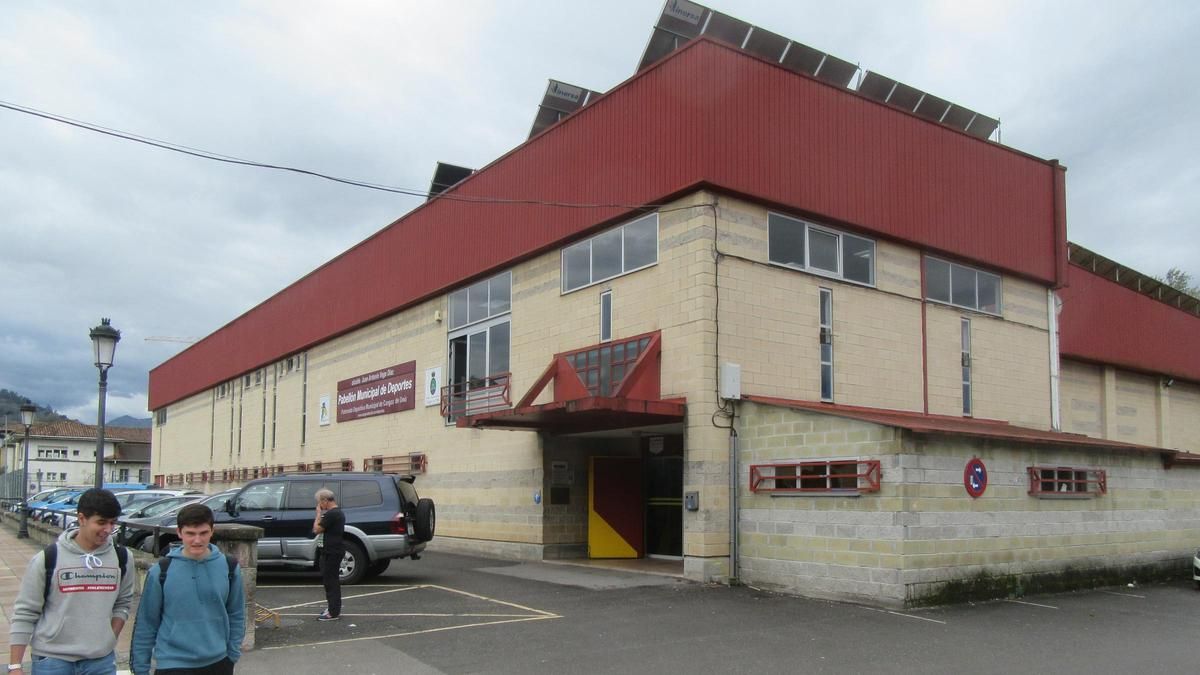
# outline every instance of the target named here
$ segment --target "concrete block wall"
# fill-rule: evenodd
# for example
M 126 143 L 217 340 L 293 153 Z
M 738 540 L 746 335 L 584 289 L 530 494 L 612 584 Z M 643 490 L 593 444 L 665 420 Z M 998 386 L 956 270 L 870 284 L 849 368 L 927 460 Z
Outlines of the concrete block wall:
M 902 579 L 909 602 L 933 592 L 946 581 L 968 578 L 982 572 L 997 576 L 1090 571 L 1116 571 L 1135 566 L 1174 565 L 1182 569 L 1200 542 L 1200 471 L 1189 469 L 1166 470 L 1158 453 L 1141 454 L 1019 445 L 965 439 L 920 441 L 901 460 L 906 528 Z M 1108 494 L 1086 499 L 1029 496 L 1030 482 L 1026 467 L 1045 465 L 1105 469 L 1108 479 Z M 983 496 L 973 500 L 963 488 L 963 469 L 971 457 L 980 457 L 988 468 L 989 484 Z
M 901 485 L 896 479 L 901 453 L 900 435 L 894 429 L 864 422 L 743 402 L 740 408 L 739 562 L 738 577 L 743 583 L 807 596 L 901 605 L 905 590 L 901 581 L 904 532 Z M 750 465 L 848 458 L 880 460 L 883 479 L 880 492 L 851 496 L 753 493 L 749 489 Z
M 951 581 L 968 579 L 982 572 L 995 576 L 1094 571 L 1116 572 L 1141 566 L 1183 568 L 1200 543 L 1200 470 L 1188 468 L 1164 469 L 1161 456 L 1008 444 L 969 439 L 925 440 L 891 428 L 821 414 L 742 403 L 740 426 L 742 434 L 738 577 L 744 582 L 808 596 L 855 600 L 899 606 L 919 601 Z M 854 497 L 809 495 L 772 496 L 748 491 L 750 464 L 841 458 L 879 459 L 882 467 L 882 490 Z M 1044 465 L 1104 469 L 1108 477 L 1108 494 L 1089 498 L 1042 498 L 1031 496 L 1027 467 Z M 981 498 L 971 499 L 963 485 L 964 465 L 974 456 L 986 463 L 990 483 Z

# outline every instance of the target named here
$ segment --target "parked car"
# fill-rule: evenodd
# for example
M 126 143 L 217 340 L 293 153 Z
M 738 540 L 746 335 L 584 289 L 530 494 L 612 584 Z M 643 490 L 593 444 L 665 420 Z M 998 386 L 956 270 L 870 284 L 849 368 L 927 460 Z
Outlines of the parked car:
M 115 491 L 114 493 L 122 509 L 122 513 L 127 513 L 167 497 L 191 494 L 204 495 L 196 490 L 156 489 L 148 489 L 144 487 L 138 487 L 133 489 Z M 76 524 L 76 506 L 78 495 L 77 493 L 72 501 L 49 507 L 58 513 L 48 513 L 45 521 L 68 529 Z
M 62 515 L 75 513 L 79 496 L 83 493 L 85 489 L 73 489 L 58 495 L 47 501 L 41 507 L 36 507 L 35 518 L 52 525 L 58 525 Z
M 152 536 L 154 530 L 128 526 L 132 525 L 157 526 L 166 517 L 171 518 L 171 527 L 174 527 L 174 513 L 185 505 L 206 499 L 207 495 L 199 493 L 166 497 L 132 510 L 124 511 L 118 520 L 116 539 L 117 543 L 136 548 L 147 538 Z
M 175 532 L 177 513 L 178 509 L 148 519 L 147 526 L 160 528 L 157 540 L 153 531 L 149 531 L 147 536 L 143 537 L 137 547 L 146 552 L 156 554 L 165 554 L 171 544 L 177 542 L 177 537 Z M 213 495 L 203 496 L 198 502 L 209 507 L 215 512 L 224 508 L 225 501 L 237 492 L 236 488 L 223 491 Z
M 1200 590 L 1200 550 L 1198 550 L 1193 559 L 1193 579 L 1196 585 L 1197 590 Z
M 382 573 L 394 558 L 418 558 L 434 535 L 436 517 L 433 500 L 419 498 L 414 485 L 415 477 L 381 473 L 345 473 L 288 474 L 250 481 L 215 510 L 217 523 L 239 523 L 263 528 L 265 534 L 258 542 L 257 552 L 259 568 L 318 569 L 318 542 L 311 530 L 316 505 L 315 494 L 321 488 L 332 489 L 345 516 L 345 553 L 339 570 L 341 582 L 348 585 Z M 159 554 L 178 539 L 171 533 L 157 543 Z

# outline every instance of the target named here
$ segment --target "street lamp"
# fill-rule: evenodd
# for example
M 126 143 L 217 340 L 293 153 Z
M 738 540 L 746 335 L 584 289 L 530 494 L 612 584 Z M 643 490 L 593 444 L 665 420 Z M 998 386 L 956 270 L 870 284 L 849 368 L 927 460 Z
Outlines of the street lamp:
M 21 422 L 25 429 L 24 440 L 22 479 L 22 503 L 20 523 L 18 534 L 18 538 L 29 538 L 27 521 L 28 515 L 28 495 L 29 483 L 28 478 L 29 444 L 30 428 L 34 421 L 36 407 L 29 404 L 20 405 L 20 412 Z
M 94 487 L 103 488 L 103 469 L 105 414 L 107 379 L 107 371 L 113 364 L 115 348 L 121 337 L 120 331 L 110 326 L 110 318 L 102 318 L 101 324 L 91 330 L 90 335 L 94 347 L 95 365 L 99 370 L 98 430 L 95 463 L 95 474 Z

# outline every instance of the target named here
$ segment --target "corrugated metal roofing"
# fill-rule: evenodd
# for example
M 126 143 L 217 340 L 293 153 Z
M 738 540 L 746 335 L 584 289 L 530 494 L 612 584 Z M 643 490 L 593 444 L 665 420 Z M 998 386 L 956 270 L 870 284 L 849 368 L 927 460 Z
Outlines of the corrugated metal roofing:
M 448 290 L 468 280 L 545 251 L 635 211 L 699 187 L 713 187 L 803 215 L 886 237 L 1051 284 L 1065 239 L 1056 226 L 1056 204 L 1061 204 L 1061 169 L 1056 165 L 955 131 L 702 38 L 686 46 L 270 298 L 150 372 L 149 408 L 154 410 Z M 552 203 L 599 205 L 585 208 L 560 206 Z
M 1063 304 L 1060 320 L 1060 351 L 1063 356 L 1108 364 L 1200 382 L 1200 318 L 1182 309 L 1171 306 L 1072 264 L 1067 269 L 1066 286 L 1059 291 Z

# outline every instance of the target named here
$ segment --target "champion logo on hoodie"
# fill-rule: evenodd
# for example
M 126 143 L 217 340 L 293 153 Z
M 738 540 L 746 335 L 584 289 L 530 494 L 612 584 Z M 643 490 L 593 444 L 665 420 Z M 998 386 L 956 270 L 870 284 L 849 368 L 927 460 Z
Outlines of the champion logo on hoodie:
M 120 581 L 118 568 L 91 568 L 82 567 L 61 567 L 56 571 L 58 592 L 66 594 L 84 592 L 111 592 L 116 590 Z

